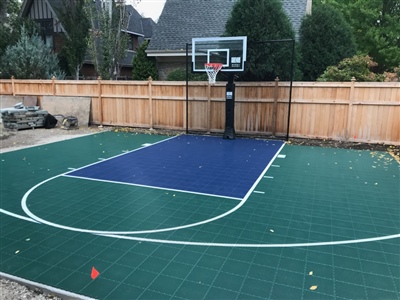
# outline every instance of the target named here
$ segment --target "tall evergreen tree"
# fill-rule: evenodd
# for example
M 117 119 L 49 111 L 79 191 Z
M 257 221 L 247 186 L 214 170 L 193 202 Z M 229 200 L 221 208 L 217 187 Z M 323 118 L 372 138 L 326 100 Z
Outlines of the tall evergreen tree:
M 49 47 L 45 45 L 42 39 L 37 35 L 30 35 L 23 26 L 20 39 L 14 46 L 8 46 L 1 60 L 1 64 L 2 76 L 8 78 L 13 77 L 23 79 L 48 79 L 54 76 L 61 78 L 63 77 L 58 65 L 58 58 Z
M 315 81 L 325 70 L 329 66 L 335 65 L 345 58 L 353 56 L 356 52 L 355 42 L 350 25 L 345 20 L 340 13 L 330 5 L 317 5 L 314 9 L 311 15 L 306 16 L 303 20 L 300 29 L 300 50 L 302 59 L 300 65 L 304 80 Z
M 148 45 L 148 41 L 144 41 L 139 47 L 136 55 L 133 60 L 133 67 L 132 76 L 133 80 L 147 80 L 151 76 L 153 80 L 158 80 L 158 71 L 156 66 L 156 62 L 154 58 L 146 56 L 146 50 Z
M 226 24 L 225 31 L 225 36 L 247 36 L 248 40 L 247 53 L 247 62 L 246 71 L 240 76 L 240 80 L 252 81 L 257 80 L 263 81 L 268 80 L 274 80 L 277 76 L 281 79 L 286 80 L 290 78 L 292 49 L 290 44 L 286 43 L 261 43 L 269 40 L 288 39 L 295 39 L 295 34 L 290 21 L 284 11 L 280 0 L 238 0 L 233 9 L 231 15 Z
M 69 72 L 75 79 L 79 79 L 79 73 L 85 58 L 88 43 L 89 29 L 90 25 L 85 8 L 85 0 L 62 0 L 62 7 L 58 14 L 61 23 L 66 31 L 63 48 L 61 54 L 67 61 Z

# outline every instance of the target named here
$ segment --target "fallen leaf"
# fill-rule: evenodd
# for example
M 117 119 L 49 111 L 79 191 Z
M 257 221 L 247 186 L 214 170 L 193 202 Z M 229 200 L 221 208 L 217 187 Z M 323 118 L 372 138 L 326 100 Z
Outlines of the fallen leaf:
M 318 286 L 316 285 L 312 286 L 311 285 L 310 290 L 316 290 Z
M 309 274 L 311 277 L 313 275 L 313 271 L 310 271 Z

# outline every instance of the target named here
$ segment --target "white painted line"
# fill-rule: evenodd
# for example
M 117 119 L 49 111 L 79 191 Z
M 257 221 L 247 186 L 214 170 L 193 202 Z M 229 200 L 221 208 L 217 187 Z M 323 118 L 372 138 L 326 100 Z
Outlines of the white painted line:
M 142 144 L 143 147 L 147 147 L 152 145 L 152 143 L 146 143 Z
M 68 168 L 68 170 L 76 170 L 76 168 Z
M 253 193 L 261 194 L 265 194 L 265 192 L 261 191 L 253 191 Z
M 35 223 L 40 223 L 35 220 L 24 216 L 23 216 L 7 211 L 3 209 L 0 209 L 0 213 L 1 213 L 17 218 L 27 221 Z
M 37 287 L 46 292 L 50 294 L 54 294 L 58 296 L 61 296 L 61 298 L 72 299 L 90 300 L 95 299 L 86 296 L 74 293 L 64 290 L 50 286 L 40 283 L 32 281 L 6 273 L 0 272 L 0 278 L 3 278 L 11 280 L 17 282 L 26 286 L 35 287 Z
M 271 176 L 264 176 L 264 178 L 273 179 L 275 177 Z
M 103 161 L 107 159 L 104 158 L 98 158 L 98 160 Z
M 286 155 L 285 154 L 281 154 L 276 157 L 278 158 L 286 158 Z
M 281 166 L 277 165 L 271 165 L 271 167 L 278 167 L 279 168 Z
M 59 176 L 72 178 L 76 178 L 84 180 L 94 181 L 98 182 L 102 182 L 125 185 L 142 187 L 156 189 L 170 191 L 175 192 L 179 192 L 193 194 L 205 196 L 221 198 L 234 200 L 239 201 L 243 200 L 241 198 L 226 196 L 221 195 L 204 193 L 192 191 L 176 189 L 147 185 L 131 183 L 116 181 L 99 179 L 84 177 L 76 176 L 67 174 L 63 174 Z
M 247 244 L 217 243 L 195 242 L 186 241 L 166 240 L 144 238 L 128 236 L 120 235 L 101 235 L 104 236 L 128 240 L 150 242 L 167 244 L 184 245 L 196 246 L 217 247 L 222 247 L 261 248 L 281 248 L 304 247 L 327 246 L 341 245 L 361 243 L 372 242 L 400 238 L 400 234 L 386 236 L 361 239 L 353 240 L 348 240 L 325 242 L 302 243 L 280 244 Z

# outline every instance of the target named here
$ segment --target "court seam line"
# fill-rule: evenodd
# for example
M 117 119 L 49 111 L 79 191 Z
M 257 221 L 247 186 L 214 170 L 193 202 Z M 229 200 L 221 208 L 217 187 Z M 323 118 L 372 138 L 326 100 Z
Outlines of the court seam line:
M 13 275 L 5 273 L 0 271 L 0 278 L 3 278 L 17 282 L 26 286 L 30 286 L 37 287 L 49 293 L 52 293 L 57 295 L 66 297 L 70 299 L 92 300 L 96 299 L 94 298 L 90 298 L 90 297 L 79 294 L 78 294 L 61 289 L 44 284 L 26 279 Z
M 169 188 L 154 186 L 138 184 L 126 182 L 100 179 L 85 177 L 69 175 L 70 174 L 63 174 L 59 176 L 63 176 L 61 177 L 75 178 L 85 180 L 102 182 L 125 185 L 142 187 L 147 188 L 152 188 L 160 190 L 165 190 L 174 192 L 178 192 L 192 194 L 200 195 L 205 196 L 209 196 L 218 198 L 222 198 L 240 201 L 243 199 L 241 198 L 233 197 L 214 194 L 212 194 L 197 192 L 191 191 L 181 190 Z
M 6 210 L 0 208 L 0 213 L 2 213 L 10 216 L 13 217 L 27 221 L 35 223 L 40 224 L 39 222 L 31 218 L 29 218 L 25 216 L 19 215 Z

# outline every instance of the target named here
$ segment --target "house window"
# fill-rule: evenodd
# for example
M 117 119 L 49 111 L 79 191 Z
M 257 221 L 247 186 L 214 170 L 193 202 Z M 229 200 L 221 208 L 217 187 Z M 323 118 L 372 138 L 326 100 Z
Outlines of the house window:
M 138 36 L 132 35 L 130 36 L 130 40 L 128 44 L 128 50 L 136 51 L 139 45 L 138 38 Z
M 42 38 L 45 44 L 50 47 L 53 47 L 53 19 L 38 19 L 40 20 L 35 20 L 39 23 L 40 31 L 40 35 Z

